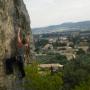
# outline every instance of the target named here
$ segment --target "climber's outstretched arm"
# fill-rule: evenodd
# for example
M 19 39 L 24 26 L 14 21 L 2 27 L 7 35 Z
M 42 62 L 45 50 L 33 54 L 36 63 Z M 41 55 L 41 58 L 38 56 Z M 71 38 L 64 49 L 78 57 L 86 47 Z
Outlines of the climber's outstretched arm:
M 29 49 L 30 43 L 30 34 L 28 33 L 26 37 L 26 45 Z
M 20 34 L 20 29 L 19 27 L 18 34 L 18 42 L 21 43 L 22 43 L 21 37 Z

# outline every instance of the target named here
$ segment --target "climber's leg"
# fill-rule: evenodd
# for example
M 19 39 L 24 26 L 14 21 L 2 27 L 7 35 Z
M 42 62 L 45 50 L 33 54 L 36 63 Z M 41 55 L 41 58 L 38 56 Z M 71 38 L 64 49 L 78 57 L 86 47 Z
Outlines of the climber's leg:
M 19 73 L 18 73 L 20 78 L 24 78 L 25 76 L 24 66 L 23 57 L 22 56 L 18 56 L 18 60 L 17 64 L 18 64 Z

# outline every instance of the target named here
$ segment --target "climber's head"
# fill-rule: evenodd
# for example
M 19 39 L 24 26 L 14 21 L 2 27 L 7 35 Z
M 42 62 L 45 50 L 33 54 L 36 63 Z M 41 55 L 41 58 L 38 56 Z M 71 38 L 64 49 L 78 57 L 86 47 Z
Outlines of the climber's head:
M 26 32 L 26 38 L 29 37 L 30 37 L 30 32 L 28 32 L 30 31 Z
M 30 32 L 27 32 L 27 35 L 30 35 Z
M 26 43 L 26 39 L 22 39 L 22 44 L 25 45 Z

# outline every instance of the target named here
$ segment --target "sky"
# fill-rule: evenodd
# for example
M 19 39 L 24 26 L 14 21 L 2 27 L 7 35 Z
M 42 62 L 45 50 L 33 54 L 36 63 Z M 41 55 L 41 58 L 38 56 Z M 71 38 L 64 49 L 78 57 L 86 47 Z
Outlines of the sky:
M 51 25 L 55 25 L 60 24 L 66 22 L 76 22 L 90 20 L 90 0 L 24 0 L 25 3 L 31 20 L 31 27 L 33 28 L 38 27 L 42 27 Z

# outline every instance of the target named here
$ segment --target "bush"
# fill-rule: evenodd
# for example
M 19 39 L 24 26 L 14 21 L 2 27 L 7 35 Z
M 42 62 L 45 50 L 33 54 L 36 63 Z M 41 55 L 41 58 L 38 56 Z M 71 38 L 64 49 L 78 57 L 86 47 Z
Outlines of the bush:
M 90 55 L 82 55 L 78 56 L 76 60 L 72 61 L 71 61 L 67 64 L 64 66 L 63 74 L 64 88 L 63 86 L 64 90 L 71 90 L 75 88 L 75 86 L 78 86 L 81 82 L 85 81 L 83 82 L 87 82 L 90 75 Z M 89 89 L 84 89 L 87 90 Z
M 26 66 L 26 71 L 27 75 L 26 80 L 28 81 L 25 85 L 26 90 L 61 90 L 62 86 L 63 81 L 62 83 L 61 73 L 56 74 L 51 76 L 50 74 L 46 74 L 46 75 L 39 74 L 38 68 L 37 65 L 33 64 L 34 65 L 31 65 L 27 67 Z

